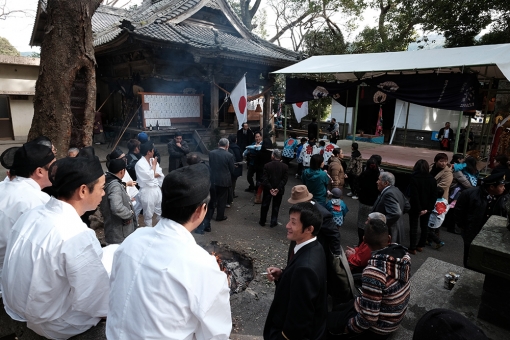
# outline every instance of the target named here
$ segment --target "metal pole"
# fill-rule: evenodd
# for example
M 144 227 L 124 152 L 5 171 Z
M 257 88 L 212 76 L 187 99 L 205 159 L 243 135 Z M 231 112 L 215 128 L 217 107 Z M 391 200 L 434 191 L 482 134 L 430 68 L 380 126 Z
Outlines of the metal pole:
M 287 139 L 287 121 L 288 111 L 288 107 L 289 106 L 285 105 L 285 111 L 284 109 L 285 114 L 284 121 L 284 141 L 288 140 Z
M 490 90 L 492 86 L 493 79 L 491 78 L 489 85 L 489 89 L 487 95 L 485 108 L 483 112 L 484 116 L 483 120 L 482 125 L 480 136 L 480 142 L 477 149 L 481 151 L 481 150 L 483 143 L 483 138 L 484 136 L 486 131 L 484 130 L 487 128 L 486 121 L 488 109 L 489 104 Z
M 457 128 L 457 133 L 455 137 L 454 149 L 453 153 L 456 154 L 458 149 L 458 145 L 460 134 L 460 128 L 462 123 L 463 111 L 459 111 L 459 118 Z
M 489 121 L 486 131 L 487 129 L 487 133 L 485 143 L 485 147 L 483 157 L 484 158 L 488 156 L 487 152 L 489 147 L 489 137 L 491 134 L 491 128 L 493 123 L 494 113 L 490 115 Z M 491 146 L 492 148 L 492 145 Z
M 394 125 L 392 135 L 390 139 L 389 144 L 390 146 L 392 143 L 395 135 L 396 129 L 397 131 L 398 125 L 397 127 L 402 111 L 405 104 L 405 102 L 402 102 L 402 104 L 397 117 L 396 121 L 394 121 Z
M 348 102 L 349 90 L 347 90 L 346 102 L 344 118 L 343 133 L 343 139 L 347 139 L 346 138 L 347 131 L 346 126 L 347 113 L 348 107 Z
M 358 85 L 357 88 L 356 98 L 356 102 L 354 116 L 353 122 L 354 120 L 352 134 L 352 139 L 353 143 L 355 142 L 356 138 L 356 132 L 357 118 L 359 102 L 359 97 L 360 85 Z
M 466 128 L 464 134 L 465 132 L 465 139 L 463 147 L 463 153 L 464 157 L 465 157 L 467 150 L 468 142 L 469 138 L 469 134 L 471 127 L 471 118 L 469 115 L 468 120 L 468 124 Z
M 406 116 L 405 128 L 404 135 L 404 146 L 406 146 L 407 131 L 408 125 L 408 121 L 410 108 L 410 104 L 408 101 Z

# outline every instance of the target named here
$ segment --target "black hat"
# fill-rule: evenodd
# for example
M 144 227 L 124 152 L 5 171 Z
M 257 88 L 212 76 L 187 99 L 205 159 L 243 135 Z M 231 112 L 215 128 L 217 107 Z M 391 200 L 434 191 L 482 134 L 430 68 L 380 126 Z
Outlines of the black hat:
M 507 182 L 505 179 L 505 174 L 503 171 L 502 173 L 492 174 L 489 176 L 485 177 L 482 181 L 484 185 L 493 185 L 506 184 Z
M 95 151 L 93 147 L 91 146 L 87 146 L 82 148 L 81 148 L 77 156 L 78 157 L 94 157 L 95 155 Z
M 210 177 L 209 168 L 203 163 L 196 164 L 177 169 L 169 173 L 164 179 L 162 187 L 162 209 L 169 208 L 169 209 L 188 206 L 199 203 L 205 200 L 209 194 L 210 188 Z
M 0 156 L 0 163 L 3 167 L 7 169 L 11 169 L 12 166 L 14 161 L 14 157 L 16 152 L 20 147 L 13 147 L 6 149 Z
M 428 312 L 420 319 L 416 325 L 413 337 L 413 340 L 462 340 L 466 339 L 475 340 L 486 340 L 488 338 L 482 330 L 464 316 L 451 310 L 438 308 Z
M 150 151 L 154 149 L 154 146 L 153 142 L 149 141 L 142 143 L 140 147 L 140 153 L 142 156 L 146 156 L 146 154 Z
M 70 192 L 78 188 L 82 185 L 91 183 L 101 177 L 104 173 L 99 160 L 97 157 L 68 157 L 57 160 L 50 168 L 49 173 L 49 178 L 52 183 L 53 187 L 58 193 L 58 194 Z
M 127 161 L 126 157 L 118 158 L 123 155 L 123 152 L 118 148 L 114 149 L 109 155 L 106 156 L 107 160 L 106 165 L 108 169 L 110 172 L 115 174 L 126 168 L 127 162 L 125 161 Z
M 51 162 L 55 157 L 50 147 L 43 145 L 39 144 L 34 141 L 25 143 L 25 144 L 17 150 L 16 150 L 11 168 L 15 170 L 16 174 L 23 177 L 28 177 L 35 169 L 39 167 L 43 167 Z

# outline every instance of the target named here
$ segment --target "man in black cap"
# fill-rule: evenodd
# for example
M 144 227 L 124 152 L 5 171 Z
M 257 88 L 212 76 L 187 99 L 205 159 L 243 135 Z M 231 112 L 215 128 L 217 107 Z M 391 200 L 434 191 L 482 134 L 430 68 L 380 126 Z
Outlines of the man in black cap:
M 104 193 L 105 177 L 98 158 L 77 157 L 72 159 L 66 157 L 55 162 L 49 169 L 49 176 L 58 198 L 53 197 L 46 203 L 22 215 L 13 227 L 8 240 L 2 278 L 4 310 L 16 321 L 27 322 L 27 326 L 41 336 L 53 339 L 65 339 L 84 332 L 95 325 L 108 313 L 109 279 L 107 270 L 102 262 L 103 252 L 94 232 L 81 221 L 80 216 L 86 212 L 97 208 Z
M 468 268 L 468 263 L 469 249 L 472 242 L 490 216 L 495 215 L 506 217 L 507 213 L 505 207 L 506 203 L 509 199 L 508 194 L 504 194 L 506 184 L 504 173 L 489 175 L 482 181 L 482 185 L 462 191 L 455 206 L 454 210 L 456 222 L 461 231 L 461 235 L 464 242 L 464 267 Z
M 2 273 L 2 267 L 6 250 L 8 239 L 14 224 L 24 214 L 34 208 L 47 203 L 51 197 L 40 190 L 51 185 L 48 175 L 49 166 L 56 160 L 50 148 L 32 141 L 25 144 L 15 151 L 13 160 L 10 169 L 16 174 L 16 178 L 8 182 L 2 182 L 0 185 L 0 214 L 0 278 Z M 6 157 L 7 153 L 2 155 Z
M 162 187 L 162 218 L 154 228 L 139 228 L 121 244 L 115 254 L 111 278 L 111 292 L 106 334 L 108 339 L 228 339 L 232 327 L 227 276 L 220 270 L 215 258 L 198 245 L 190 232 L 199 226 L 206 214 L 209 197 L 210 177 L 208 167 L 204 164 L 199 163 L 175 170 L 165 177 Z M 142 315 L 145 322 L 136 322 Z
M 104 223 L 105 241 L 109 244 L 121 244 L 127 236 L 134 232 L 137 225 L 136 217 L 131 203 L 131 199 L 126 190 L 126 183 L 123 182 L 122 179 L 126 173 L 126 159 L 123 153 L 119 156 L 120 150 L 116 149 L 111 154 L 107 155 L 107 167 L 109 171 L 105 173 L 105 196 L 103 196 L 100 206 L 101 214 L 103 215 Z

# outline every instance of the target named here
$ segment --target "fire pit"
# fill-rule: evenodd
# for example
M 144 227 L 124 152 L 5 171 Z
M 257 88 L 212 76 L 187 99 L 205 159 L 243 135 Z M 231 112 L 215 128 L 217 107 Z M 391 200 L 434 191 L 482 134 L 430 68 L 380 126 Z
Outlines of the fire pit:
M 230 295 L 244 291 L 252 280 L 253 280 L 254 274 L 252 259 L 247 256 L 231 250 L 226 246 L 218 245 L 218 242 L 212 240 L 211 244 L 201 246 L 212 255 L 215 256 L 221 271 L 225 272 L 227 276 L 230 289 Z

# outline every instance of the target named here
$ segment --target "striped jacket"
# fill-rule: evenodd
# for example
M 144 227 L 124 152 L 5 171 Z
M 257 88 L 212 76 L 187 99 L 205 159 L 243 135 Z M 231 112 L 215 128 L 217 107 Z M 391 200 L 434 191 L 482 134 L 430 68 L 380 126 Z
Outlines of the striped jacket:
M 358 314 L 349 320 L 347 326 L 350 332 L 360 333 L 368 329 L 372 332 L 385 335 L 395 331 L 404 317 L 410 297 L 410 283 L 411 261 L 407 249 L 398 244 L 393 244 L 380 250 L 373 254 L 362 274 L 362 295 L 355 300 L 355 308 Z

